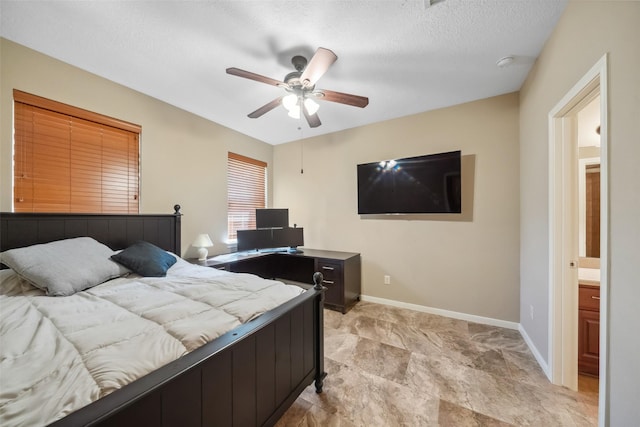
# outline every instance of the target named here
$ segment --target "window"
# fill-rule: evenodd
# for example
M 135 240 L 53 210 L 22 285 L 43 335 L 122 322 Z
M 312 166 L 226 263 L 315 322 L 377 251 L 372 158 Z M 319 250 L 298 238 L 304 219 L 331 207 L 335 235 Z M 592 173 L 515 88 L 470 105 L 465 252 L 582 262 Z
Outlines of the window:
M 237 154 L 229 152 L 228 157 L 228 240 L 237 240 L 237 230 L 250 229 L 255 229 L 255 209 L 266 207 L 266 173 L 267 163 Z
M 132 124 L 15 90 L 14 91 L 14 212 L 72 212 L 95 213 L 139 213 L 139 142 L 140 126 Z

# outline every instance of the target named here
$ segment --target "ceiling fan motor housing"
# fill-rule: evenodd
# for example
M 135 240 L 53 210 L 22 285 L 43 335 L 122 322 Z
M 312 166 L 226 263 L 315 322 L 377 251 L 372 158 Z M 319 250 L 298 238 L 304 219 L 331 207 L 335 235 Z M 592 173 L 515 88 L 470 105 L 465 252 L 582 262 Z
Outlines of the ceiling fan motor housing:
M 308 62 L 306 58 L 302 56 L 298 55 L 297 55 L 293 57 L 291 61 L 294 67 L 298 72 L 302 72 L 305 68 Z
M 301 83 L 300 77 L 303 73 L 300 71 L 295 71 L 290 73 L 285 76 L 284 81 L 286 83 L 292 88 L 298 88 L 302 86 L 302 81 Z

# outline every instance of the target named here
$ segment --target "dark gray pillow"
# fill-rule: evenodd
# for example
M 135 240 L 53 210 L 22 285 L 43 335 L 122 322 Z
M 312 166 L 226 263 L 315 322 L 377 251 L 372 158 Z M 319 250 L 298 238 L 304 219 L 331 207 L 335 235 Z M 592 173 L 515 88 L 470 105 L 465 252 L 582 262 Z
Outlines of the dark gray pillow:
M 113 278 L 121 276 L 130 272 L 121 265 L 109 259 L 115 253 L 107 246 L 89 237 L 80 237 L 8 250 L 0 253 L 0 261 L 37 287 L 46 291 L 48 295 L 57 296 L 66 296 L 97 285 Z
M 139 241 L 111 257 L 115 261 L 121 264 L 139 275 L 149 277 L 165 277 L 168 269 L 177 261 L 174 256 L 160 248 L 150 243 L 143 241 Z

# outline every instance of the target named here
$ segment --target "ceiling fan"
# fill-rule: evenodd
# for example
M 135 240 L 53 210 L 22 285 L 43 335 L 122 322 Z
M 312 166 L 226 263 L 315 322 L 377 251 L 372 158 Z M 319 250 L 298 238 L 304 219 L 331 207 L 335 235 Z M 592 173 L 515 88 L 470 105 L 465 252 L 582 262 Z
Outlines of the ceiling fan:
M 311 128 L 320 126 L 321 122 L 317 114 L 318 106 L 314 99 L 335 102 L 362 108 L 368 105 L 368 98 L 350 94 L 315 88 L 317 82 L 338 58 L 331 50 L 319 47 L 309 62 L 305 57 L 298 55 L 294 56 L 291 61 L 296 70 L 286 75 L 283 81 L 277 80 L 254 73 L 236 68 L 227 68 L 226 73 L 283 88 L 287 93 L 262 106 L 247 116 L 251 118 L 258 118 L 282 104 L 289 110 L 289 116 L 299 119 L 301 111 Z

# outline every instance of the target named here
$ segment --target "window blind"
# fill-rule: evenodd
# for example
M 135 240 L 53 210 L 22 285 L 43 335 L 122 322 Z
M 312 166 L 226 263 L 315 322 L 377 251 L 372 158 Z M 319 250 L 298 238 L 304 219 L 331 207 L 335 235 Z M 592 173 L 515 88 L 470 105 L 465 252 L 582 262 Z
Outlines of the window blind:
M 237 154 L 229 152 L 228 157 L 228 239 L 233 240 L 237 239 L 237 230 L 250 229 L 256 229 L 255 216 L 255 209 L 266 207 L 266 173 L 267 163 Z
M 95 121 L 100 115 L 78 109 L 80 115 L 84 115 L 92 120 L 68 114 L 74 108 L 60 103 L 63 113 L 54 111 L 55 102 L 27 94 L 14 92 L 14 212 L 71 212 L 94 213 L 139 213 L 139 132 L 111 126 Z M 35 105 L 40 98 L 47 108 Z M 102 116 L 107 123 L 110 118 Z

